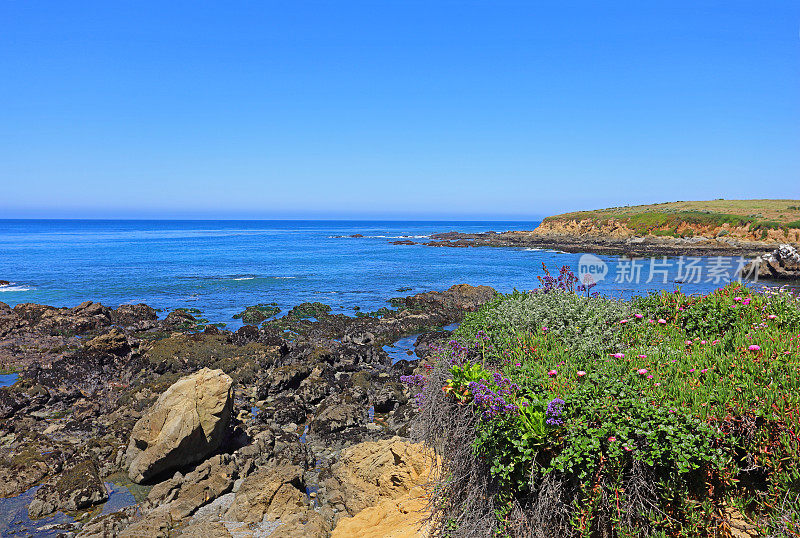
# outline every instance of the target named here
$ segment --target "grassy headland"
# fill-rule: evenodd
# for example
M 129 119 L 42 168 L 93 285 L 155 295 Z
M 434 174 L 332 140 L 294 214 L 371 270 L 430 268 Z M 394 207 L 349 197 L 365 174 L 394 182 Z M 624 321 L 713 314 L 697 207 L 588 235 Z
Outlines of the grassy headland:
M 764 240 L 782 235 L 791 240 L 800 229 L 800 200 L 756 200 L 729 200 L 719 199 L 708 201 L 683 201 L 572 212 L 547 217 L 542 221 L 541 231 L 555 232 L 569 223 L 579 223 L 582 231 L 603 230 L 612 227 L 621 235 L 626 232 L 638 236 L 645 235 L 683 237 L 699 235 L 707 237 L 717 237 L 731 235 L 753 240 Z

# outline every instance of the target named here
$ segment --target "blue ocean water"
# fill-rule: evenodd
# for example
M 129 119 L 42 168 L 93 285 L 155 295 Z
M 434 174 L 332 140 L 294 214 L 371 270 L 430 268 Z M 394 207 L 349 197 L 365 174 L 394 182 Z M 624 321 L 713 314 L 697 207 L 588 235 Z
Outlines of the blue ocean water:
M 386 305 L 391 297 L 446 288 L 456 283 L 485 284 L 504 292 L 536 288 L 543 262 L 555 272 L 562 264 L 576 268 L 580 254 L 513 248 L 437 248 L 389 244 L 389 238 L 423 238 L 432 233 L 449 231 L 476 232 L 535 228 L 537 222 L 409 222 L 387 221 L 192 221 L 0 220 L 0 278 L 13 284 L 0 287 L 0 300 L 12 306 L 25 301 L 70 307 L 89 299 L 114 307 L 124 303 L 145 303 L 167 311 L 180 307 L 198 308 L 209 321 L 225 323 L 234 328 L 241 324 L 231 317 L 248 305 L 275 301 L 284 310 L 303 301 L 318 301 L 331 305 L 335 312 L 353 313 L 354 306 L 368 312 Z M 659 278 L 646 282 L 617 282 L 608 277 L 595 290 L 613 296 L 627 296 L 651 289 L 675 289 L 678 264 L 672 263 L 666 284 Z M 704 292 L 719 286 L 719 282 L 703 281 L 682 285 L 686 292 Z M 619 262 L 618 257 L 602 256 L 613 274 Z M 363 238 L 341 237 L 361 233 Z

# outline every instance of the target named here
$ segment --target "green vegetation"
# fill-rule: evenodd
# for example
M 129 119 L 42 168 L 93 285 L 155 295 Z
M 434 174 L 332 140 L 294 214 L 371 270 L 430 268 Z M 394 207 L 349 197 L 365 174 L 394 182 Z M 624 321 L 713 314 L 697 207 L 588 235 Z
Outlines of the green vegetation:
M 233 316 L 234 319 L 242 319 L 243 324 L 254 325 L 258 325 L 259 323 L 277 315 L 281 310 L 277 305 L 277 303 L 262 303 L 255 305 L 246 307 L 244 311 Z
M 736 283 L 705 296 L 690 296 L 677 291 L 651 294 L 626 303 L 579 295 L 559 283 L 536 291 L 503 295 L 468 317 L 425 373 L 405 378 L 405 382 L 421 388 L 418 427 L 424 439 L 443 456 L 444 469 L 434 497 L 435 519 L 445 535 L 552 536 L 731 536 L 731 516 L 748 521 L 764 535 L 796 535 L 800 530 L 800 325 L 800 299 L 790 292 L 766 291 L 759 294 Z
M 726 224 L 735 227 L 747 227 L 750 232 L 773 230 L 785 230 L 800 229 L 800 207 L 797 200 L 724 200 L 680 202 L 619 207 L 590 211 L 579 211 L 547 217 L 543 222 L 552 222 L 572 220 L 591 220 L 599 224 L 607 224 L 611 218 L 623 223 L 637 234 L 645 234 L 678 236 L 678 228 L 682 225 L 720 227 Z

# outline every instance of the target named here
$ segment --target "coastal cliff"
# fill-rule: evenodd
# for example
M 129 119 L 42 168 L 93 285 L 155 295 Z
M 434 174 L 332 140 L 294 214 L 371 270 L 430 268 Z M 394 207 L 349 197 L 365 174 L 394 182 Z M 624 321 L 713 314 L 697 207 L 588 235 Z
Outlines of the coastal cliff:
M 756 257 L 773 251 L 782 244 L 800 245 L 800 200 L 714 200 L 699 202 L 677 202 L 574 212 L 547 217 L 533 230 L 475 233 L 448 232 L 432 234 L 429 241 L 419 242 L 408 239 L 392 242 L 396 244 L 420 244 L 439 247 L 462 247 L 485 246 L 551 249 L 567 252 L 585 252 L 634 256 L 735 256 Z

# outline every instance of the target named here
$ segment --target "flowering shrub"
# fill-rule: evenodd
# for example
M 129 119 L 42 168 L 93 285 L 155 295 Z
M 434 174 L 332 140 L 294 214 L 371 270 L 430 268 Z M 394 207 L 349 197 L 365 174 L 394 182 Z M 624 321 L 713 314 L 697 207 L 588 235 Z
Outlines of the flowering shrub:
M 452 535 L 475 533 L 482 518 L 493 518 L 492 532 L 512 536 L 715 536 L 730 533 L 730 524 L 722 514 L 732 506 L 767 536 L 800 533 L 800 395 L 800 300 L 787 291 L 754 292 L 736 284 L 705 296 L 688 296 L 680 292 L 652 294 L 625 304 L 569 292 L 569 277 L 552 279 L 546 292 L 514 293 L 500 298 L 468 318 L 457 335 L 458 346 L 450 345 L 438 359 L 451 377 L 425 389 L 427 395 L 463 377 L 445 399 L 433 399 L 426 416 L 453 422 L 452 432 L 437 430 L 447 440 L 426 438 L 432 446 L 472 446 L 472 455 L 454 454 L 453 459 L 473 457 L 472 471 L 457 473 L 459 481 L 443 481 L 438 490 L 441 521 L 450 521 Z M 485 507 L 465 499 L 469 482 L 482 489 Z M 446 473 L 460 464 L 444 455 Z
M 507 348 L 521 334 L 538 334 L 547 335 L 580 353 L 591 353 L 618 345 L 622 327 L 617 322 L 631 315 L 629 305 L 623 302 L 599 297 L 588 297 L 555 288 L 546 293 L 536 291 L 528 293 L 515 292 L 484 306 L 479 311 L 468 314 L 455 334 L 463 341 L 474 341 L 479 331 L 483 332 L 488 342 L 496 349 Z

